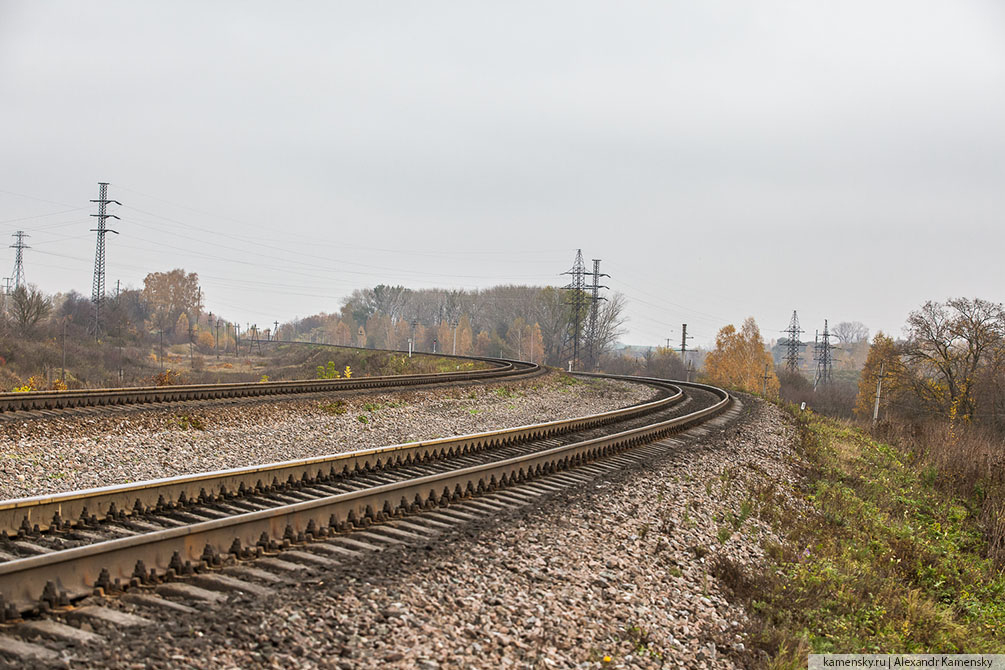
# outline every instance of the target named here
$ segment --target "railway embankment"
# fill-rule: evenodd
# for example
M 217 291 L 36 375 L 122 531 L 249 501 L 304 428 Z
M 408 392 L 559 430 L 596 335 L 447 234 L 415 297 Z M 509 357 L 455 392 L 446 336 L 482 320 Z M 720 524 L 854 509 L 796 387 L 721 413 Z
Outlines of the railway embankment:
M 1005 653 L 1005 568 L 994 559 L 993 543 L 1005 517 L 989 515 L 988 489 L 962 487 L 951 470 L 939 470 L 910 445 L 891 445 L 875 439 L 862 428 L 794 409 L 790 412 L 799 436 L 790 457 L 794 479 L 761 478 L 751 489 L 755 513 L 777 533 L 765 543 L 764 559 L 754 565 L 720 561 L 719 574 L 738 600 L 758 615 L 747 632 L 748 645 L 774 668 L 804 668 L 808 653 Z
M 719 565 L 756 567 L 766 561 L 762 547 L 780 539 L 769 523 L 759 519 L 750 493 L 768 480 L 795 491 L 799 473 L 793 462 L 795 430 L 779 409 L 749 400 L 739 417 L 717 427 L 702 427 L 666 441 L 660 455 L 562 490 L 536 504 L 507 510 L 448 531 L 427 545 L 394 547 L 284 585 L 268 597 L 220 610 L 209 609 L 135 633 L 110 633 L 110 643 L 88 651 L 88 662 L 111 667 L 127 667 L 151 659 L 163 659 L 164 666 L 349 668 L 372 667 L 464 668 L 471 667 L 655 667 L 721 668 L 748 667 L 757 656 L 746 643 L 752 620 L 719 573 Z

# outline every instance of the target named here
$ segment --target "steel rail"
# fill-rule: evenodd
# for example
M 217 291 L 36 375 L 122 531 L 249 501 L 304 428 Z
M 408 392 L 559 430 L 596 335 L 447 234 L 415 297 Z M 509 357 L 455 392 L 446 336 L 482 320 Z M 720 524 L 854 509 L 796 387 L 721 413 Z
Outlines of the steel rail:
M 455 372 L 379 376 L 354 379 L 318 379 L 265 382 L 241 382 L 233 383 L 91 389 L 64 391 L 0 392 L 0 415 L 11 412 L 41 410 L 56 410 L 86 407 L 98 407 L 203 400 L 387 388 L 471 381 L 524 375 L 529 376 L 543 372 L 541 366 L 533 363 L 490 358 L 458 356 L 435 354 L 442 357 L 488 363 L 496 366 L 490 369 Z
M 9 535 L 25 534 L 48 530 L 53 526 L 68 527 L 82 519 L 91 522 L 113 516 L 161 508 L 176 503 L 204 499 L 208 496 L 231 497 L 248 491 L 265 490 L 287 483 L 325 481 L 338 476 L 424 462 L 438 458 L 446 458 L 529 440 L 534 440 L 605 425 L 669 407 L 683 400 L 683 392 L 677 387 L 670 396 L 653 401 L 592 415 L 466 435 L 427 440 L 294 460 L 69 492 L 0 501 L 0 531 Z
M 250 550 L 260 555 L 263 547 L 272 549 L 277 541 L 328 535 L 329 530 L 338 531 L 438 504 L 444 504 L 469 494 L 491 490 L 607 456 L 631 447 L 662 438 L 724 411 L 732 401 L 728 393 L 706 385 L 678 384 L 712 391 L 720 400 L 711 406 L 683 416 L 645 426 L 500 461 L 277 507 L 22 559 L 0 564 L 0 607 L 24 612 L 39 606 L 40 598 L 52 604 L 87 595 L 98 585 L 147 581 L 175 573 L 183 565 L 215 560 L 229 553 L 248 557 Z

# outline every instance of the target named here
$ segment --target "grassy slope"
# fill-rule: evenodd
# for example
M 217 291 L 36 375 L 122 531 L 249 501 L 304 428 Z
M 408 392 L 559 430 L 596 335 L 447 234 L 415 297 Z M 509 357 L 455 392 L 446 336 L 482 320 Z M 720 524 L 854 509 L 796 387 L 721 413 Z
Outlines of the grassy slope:
M 188 345 L 165 346 L 163 367 L 181 374 L 184 383 L 258 382 L 264 374 L 272 381 L 316 378 L 318 366 L 333 361 L 340 372 L 349 364 L 355 377 L 452 371 L 486 368 L 487 364 L 457 360 L 420 352 L 411 358 L 403 354 L 298 343 L 266 345 L 249 353 L 243 346 L 240 357 L 229 351 L 218 358 L 212 351 L 191 356 Z M 67 361 L 67 383 L 70 388 L 87 388 L 119 386 L 118 369 L 122 367 L 125 376 L 120 385 L 130 386 L 149 385 L 161 369 L 156 348 L 127 347 L 121 351 L 111 344 L 88 343 L 68 342 Z M 0 391 L 8 391 L 23 384 L 31 376 L 59 378 L 62 351 L 56 342 L 18 342 L 6 340 L 0 343 Z
M 751 641 L 771 658 L 767 665 L 774 668 L 805 667 L 807 653 L 900 652 L 1005 653 L 1005 573 L 986 557 L 987 547 L 978 518 L 981 506 L 975 501 L 952 496 L 935 485 L 936 472 L 930 468 L 918 471 L 899 449 L 874 441 L 861 431 L 818 416 L 790 409 L 800 430 L 803 480 L 791 499 L 769 482 L 752 492 L 760 516 L 771 523 L 783 541 L 768 547 L 769 562 L 758 575 L 743 574 L 733 566 L 720 566 L 720 571 L 760 620 Z

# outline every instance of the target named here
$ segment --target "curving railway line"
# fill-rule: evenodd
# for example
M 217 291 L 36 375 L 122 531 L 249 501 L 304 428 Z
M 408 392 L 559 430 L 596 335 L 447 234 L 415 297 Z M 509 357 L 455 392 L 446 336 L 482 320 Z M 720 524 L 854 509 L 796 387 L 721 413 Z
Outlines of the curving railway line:
M 624 451 L 653 449 L 645 446 L 725 413 L 732 401 L 728 393 L 714 387 L 652 379 L 620 378 L 649 384 L 660 390 L 657 400 L 600 414 L 508 429 L 285 462 L 46 496 L 0 502 L 0 622 L 73 609 L 71 603 L 93 593 L 145 593 L 170 586 L 234 578 L 213 575 L 223 566 L 248 565 L 245 571 L 255 575 L 255 563 L 289 554 L 323 563 L 330 554 L 352 554 L 354 549 L 374 542 L 372 530 L 383 528 L 391 539 L 422 526 L 421 518 L 447 514 L 458 501 L 492 509 L 490 498 L 508 490 L 521 500 L 520 486 L 547 486 L 547 477 L 575 477 L 577 467 L 588 477 L 604 462 L 615 468 Z
M 437 356 L 468 361 L 479 361 L 492 365 L 489 369 L 454 372 L 365 377 L 356 379 L 314 379 L 291 381 L 259 382 L 94 389 L 83 389 L 68 391 L 37 391 L 21 393 L 0 393 L 0 420 L 22 420 L 28 412 L 36 417 L 51 417 L 76 410 L 100 410 L 129 408 L 171 403 L 199 402 L 338 392 L 379 390 L 419 386 L 427 387 L 436 385 L 531 376 L 543 373 L 541 366 L 533 363 L 486 358 L 442 355 Z
M 159 577 L 169 570 L 189 570 L 206 558 L 232 553 L 242 556 L 309 533 L 338 532 L 475 493 L 490 490 L 540 474 L 570 467 L 673 432 L 722 411 L 729 402 L 728 394 L 713 388 L 690 384 L 687 396 L 678 386 L 650 380 L 664 390 L 664 397 L 651 402 L 597 415 L 466 436 L 447 438 L 322 457 L 46 496 L 0 502 L 0 560 L 0 589 L 8 615 L 38 606 L 44 591 L 62 601 L 88 594 L 95 587 Z M 148 573 L 136 571 L 140 560 Z

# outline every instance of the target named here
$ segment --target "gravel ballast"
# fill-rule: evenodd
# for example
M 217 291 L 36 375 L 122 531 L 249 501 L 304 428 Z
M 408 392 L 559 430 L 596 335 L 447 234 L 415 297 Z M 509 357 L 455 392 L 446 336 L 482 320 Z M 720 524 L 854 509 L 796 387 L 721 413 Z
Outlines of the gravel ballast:
M 716 576 L 719 564 L 748 565 L 759 561 L 770 530 L 750 514 L 750 491 L 757 481 L 792 482 L 793 428 L 777 408 L 747 398 L 742 417 L 707 434 L 668 448 L 665 456 L 560 492 L 540 504 L 502 513 L 489 521 L 468 525 L 426 545 L 392 549 L 337 568 L 313 570 L 303 583 L 285 585 L 270 597 L 233 600 L 230 606 L 174 619 L 167 617 L 141 634 L 115 633 L 107 646 L 82 650 L 83 665 L 96 667 L 465 668 L 729 668 L 748 667 L 753 660 L 743 641 L 748 617 Z
M 316 456 L 432 438 L 471 433 L 586 415 L 639 403 L 655 396 L 652 387 L 610 380 L 578 380 L 553 372 L 530 380 L 359 395 L 332 394 L 331 399 L 287 400 L 169 409 L 155 409 L 119 414 L 4 423 L 0 429 L 0 499 L 23 497 Z

